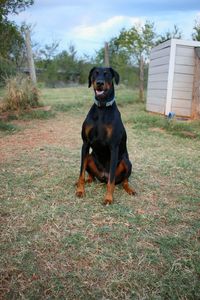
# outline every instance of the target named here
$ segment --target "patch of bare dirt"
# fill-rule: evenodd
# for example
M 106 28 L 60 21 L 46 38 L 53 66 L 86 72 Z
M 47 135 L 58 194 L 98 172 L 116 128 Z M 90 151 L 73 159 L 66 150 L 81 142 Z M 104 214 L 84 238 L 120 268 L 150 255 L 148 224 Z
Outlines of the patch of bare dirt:
M 81 142 L 80 134 L 82 121 L 79 117 L 69 116 L 63 115 L 59 115 L 54 119 L 49 120 L 15 121 L 15 124 L 22 125 L 25 129 L 17 133 L 10 135 L 5 136 L 0 139 L 0 163 L 11 158 L 16 158 L 22 153 L 47 146 L 52 145 L 65 147 L 71 150 L 75 149 L 80 148 Z
M 155 128 L 150 128 L 149 130 L 153 132 L 164 133 L 166 133 L 165 129 L 157 127 Z
M 19 112 L 15 111 L 4 111 L 4 105 L 0 103 L 0 120 L 6 121 L 8 120 L 10 116 L 16 115 L 17 117 L 19 114 Z M 51 110 L 51 106 L 43 106 L 41 107 L 31 108 L 24 110 L 24 112 L 39 111 L 49 111 Z

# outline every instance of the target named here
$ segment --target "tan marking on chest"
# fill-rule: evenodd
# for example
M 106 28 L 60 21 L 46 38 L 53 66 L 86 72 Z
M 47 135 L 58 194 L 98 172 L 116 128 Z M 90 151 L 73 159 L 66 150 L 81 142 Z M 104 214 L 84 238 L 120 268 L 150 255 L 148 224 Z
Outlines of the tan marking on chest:
M 91 130 L 93 127 L 93 125 L 87 125 L 85 128 L 85 134 L 88 139 L 89 135 L 89 134 Z
M 113 129 L 112 125 L 106 125 L 105 128 L 107 135 L 107 136 L 109 139 L 112 135 Z

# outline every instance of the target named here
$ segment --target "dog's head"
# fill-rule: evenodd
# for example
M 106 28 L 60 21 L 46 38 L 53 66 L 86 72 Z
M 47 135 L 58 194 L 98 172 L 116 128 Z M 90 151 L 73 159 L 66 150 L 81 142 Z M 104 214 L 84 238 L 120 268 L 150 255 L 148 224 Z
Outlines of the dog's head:
M 105 99 L 109 97 L 110 94 L 114 92 L 113 83 L 113 79 L 114 79 L 116 84 L 120 83 L 119 82 L 119 75 L 113 68 L 107 67 L 96 67 L 92 68 L 89 74 L 88 83 L 88 87 L 91 87 L 91 85 L 93 86 L 95 94 L 95 97 L 98 99 Z

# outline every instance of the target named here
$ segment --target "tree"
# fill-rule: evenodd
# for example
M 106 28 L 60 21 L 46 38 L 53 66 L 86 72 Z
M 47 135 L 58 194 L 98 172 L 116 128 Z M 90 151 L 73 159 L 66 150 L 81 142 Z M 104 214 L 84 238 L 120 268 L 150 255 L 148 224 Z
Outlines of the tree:
M 22 46 L 24 40 L 20 31 L 20 28 L 16 26 L 13 22 L 10 22 L 6 20 L 4 22 L 0 23 L 0 56 L 6 59 L 11 59 L 14 57 L 18 56 Z
M 19 67 L 22 61 L 22 57 L 25 49 L 24 40 L 21 30 L 15 23 L 8 20 L 8 14 L 18 14 L 20 11 L 33 4 L 33 0 L 1 0 L 0 5 L 0 80 L 7 75 L 15 71 L 15 69 Z
M 0 7 L 0 21 L 3 20 L 7 19 L 8 14 L 17 14 L 21 11 L 30 6 L 34 3 L 34 0 L 1 0 Z
M 195 26 L 193 27 L 194 31 L 194 33 L 192 35 L 192 39 L 196 41 L 200 41 L 200 19 L 196 20 L 195 21 Z
M 133 64 L 137 65 L 139 68 L 139 97 L 142 102 L 144 101 L 144 67 L 149 57 L 151 48 L 154 44 L 156 35 L 154 29 L 154 23 L 152 23 L 148 21 L 146 21 L 146 22 L 143 26 L 141 25 L 137 25 L 133 26 L 130 30 L 127 30 L 123 29 L 120 33 L 119 37 L 118 38 L 115 42 L 118 47 L 122 49 L 131 59 Z
M 124 48 L 120 47 L 118 41 L 118 37 L 114 37 L 108 42 L 109 54 L 109 59 L 110 65 L 118 71 L 120 75 L 120 82 L 121 82 L 129 86 L 136 88 L 138 85 L 138 74 L 137 76 L 138 71 L 136 67 L 133 66 L 128 51 Z M 103 47 L 98 51 L 97 50 L 96 55 L 92 63 L 93 65 L 97 65 L 102 66 L 104 65 L 104 47 Z
M 45 45 L 45 49 L 39 51 L 41 55 L 38 58 L 36 63 L 38 68 L 42 69 L 42 73 L 40 77 L 47 85 L 54 87 L 57 83 L 62 84 L 69 82 L 76 82 L 81 81 L 82 84 L 88 76 L 89 68 L 87 68 L 87 74 L 85 74 L 84 67 L 85 61 L 81 60 L 76 57 L 76 50 L 73 44 L 69 45 L 68 50 L 64 50 L 56 55 L 53 50 L 53 52 L 50 50 L 55 48 L 50 46 L 55 45 L 54 43 L 50 45 Z
M 56 54 L 57 50 L 57 49 L 59 46 L 59 42 L 55 41 L 54 41 L 50 44 L 46 44 L 44 47 L 44 49 L 40 49 L 39 51 L 39 55 L 43 57 L 46 61 L 47 62 L 48 62 L 54 58 Z
M 0 81 L 4 82 L 4 78 L 10 75 L 15 73 L 16 69 L 20 67 L 20 66 L 23 61 L 25 50 L 24 39 L 21 32 L 19 27 L 18 27 L 13 23 L 6 20 L 4 22 L 0 23 Z
M 182 33 L 180 29 L 179 29 L 177 25 L 174 25 L 174 27 L 172 31 L 169 30 L 163 34 L 158 36 L 158 38 L 156 42 L 156 46 L 157 45 L 168 40 L 173 39 L 171 38 L 177 39 L 181 39 L 182 37 Z

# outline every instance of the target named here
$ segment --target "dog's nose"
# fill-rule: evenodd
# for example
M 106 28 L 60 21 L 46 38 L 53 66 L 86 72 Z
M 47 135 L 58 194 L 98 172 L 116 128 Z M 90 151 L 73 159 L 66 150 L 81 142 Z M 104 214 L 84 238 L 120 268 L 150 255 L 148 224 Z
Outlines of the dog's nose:
M 99 80 L 96 82 L 97 86 L 101 86 L 104 85 L 104 81 L 103 80 Z

